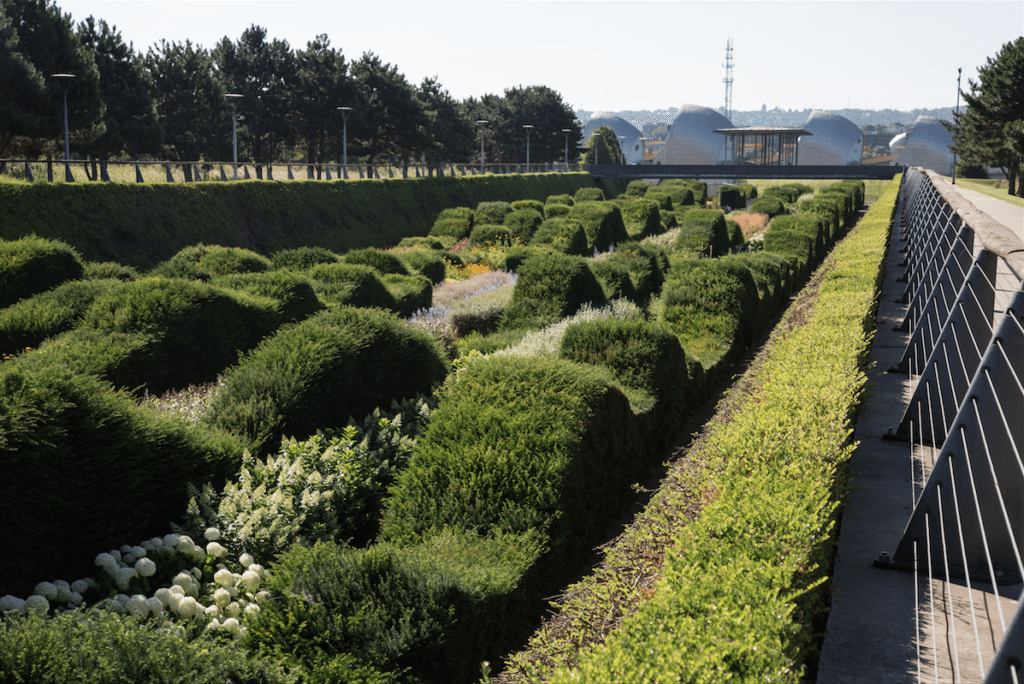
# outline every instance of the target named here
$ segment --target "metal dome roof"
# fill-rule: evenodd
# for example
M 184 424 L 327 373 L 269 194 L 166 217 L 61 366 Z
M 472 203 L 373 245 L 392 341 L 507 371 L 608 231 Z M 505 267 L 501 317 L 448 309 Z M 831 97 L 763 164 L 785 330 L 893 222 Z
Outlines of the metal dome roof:
M 733 128 L 732 124 L 725 116 L 713 109 L 697 105 L 685 104 L 680 109 L 672 124 L 665 143 L 655 159 L 655 163 L 671 164 L 715 165 L 724 160 L 726 136 L 714 133 L 715 130 Z
M 945 175 L 951 174 L 953 169 L 953 155 L 949 148 L 952 143 L 952 135 L 937 118 L 921 115 L 908 132 L 896 163 L 899 165 L 924 167 Z
M 620 142 L 627 164 L 640 164 L 643 160 L 643 148 L 641 144 L 642 132 L 627 121 L 616 115 L 606 112 L 596 112 L 582 129 L 583 141 L 589 140 L 594 130 L 602 126 L 609 126 L 617 136 L 626 139 Z
M 859 127 L 850 120 L 831 112 L 815 111 L 810 115 L 804 127 L 812 136 L 802 136 L 799 141 L 799 165 L 837 165 L 858 164 L 862 161 L 863 135 Z

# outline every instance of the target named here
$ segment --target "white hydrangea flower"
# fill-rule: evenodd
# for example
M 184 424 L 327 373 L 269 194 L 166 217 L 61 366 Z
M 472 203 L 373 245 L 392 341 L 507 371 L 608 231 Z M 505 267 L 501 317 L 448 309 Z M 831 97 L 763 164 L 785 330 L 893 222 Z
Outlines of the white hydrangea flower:
M 114 558 L 115 561 L 120 564 L 122 559 L 122 555 L 120 551 L 115 549 L 108 552 L 109 555 Z
M 254 563 L 254 559 L 252 555 L 246 552 L 240 556 L 239 562 L 242 567 L 247 569 Z
M 259 603 L 263 603 L 270 600 L 272 597 L 270 592 L 264 590 L 258 592 L 255 597 L 255 601 Z
M 235 580 L 233 573 L 226 569 L 221 569 L 216 572 L 214 576 L 214 581 L 219 585 L 224 587 L 233 586 Z
M 137 577 L 139 574 L 134 567 L 123 567 L 118 570 L 114 578 L 118 588 L 123 591 L 127 591 L 133 578 Z
M 78 606 L 82 604 L 84 600 L 83 596 L 80 592 L 72 591 L 68 603 Z
M 176 547 L 178 542 L 180 539 L 180 535 L 175 533 L 168 533 L 162 539 L 163 546 L 172 548 Z
M 216 622 L 221 616 L 221 610 L 218 604 L 212 604 L 205 609 L 205 614 L 212 622 Z
M 170 588 L 160 587 L 154 594 L 154 598 L 161 601 L 162 605 L 166 607 L 170 605 L 172 592 Z
M 185 535 L 181 535 L 178 540 L 175 546 L 176 549 L 183 554 L 188 555 L 194 554 L 195 544 L 189 536 Z
M 132 547 L 132 546 L 128 544 L 125 544 L 120 547 L 120 551 L 122 554 L 131 553 Z
M 251 570 L 246 570 L 241 577 L 240 584 L 250 591 L 255 591 L 259 589 L 261 581 L 260 574 Z
M 260 606 L 255 603 L 251 603 L 246 605 L 244 611 L 245 617 L 250 618 L 255 617 L 261 610 Z
M 177 610 L 179 616 L 184 619 L 189 619 L 203 613 L 205 614 L 205 608 L 200 605 L 193 597 L 187 595 L 179 604 Z
M 232 598 L 228 590 L 223 587 L 219 587 L 214 593 L 213 598 L 217 606 L 223 609 L 227 607 L 231 602 Z
M 135 554 L 129 552 L 122 555 L 121 561 L 124 565 L 128 566 L 134 564 L 136 560 Z
M 79 579 L 71 584 L 71 590 L 76 593 L 83 594 L 92 586 L 90 580 L 84 579 Z
M 116 575 L 117 571 L 120 567 L 117 559 L 111 553 L 99 553 L 95 559 L 94 564 L 103 569 L 112 576 Z
M 256 563 L 252 563 L 247 569 L 254 572 L 258 573 L 262 580 L 266 580 L 269 574 L 262 565 Z
M 147 549 L 142 546 L 134 546 L 130 548 L 132 553 L 136 558 L 136 559 L 144 557 L 147 555 Z
M 172 583 L 173 585 L 181 587 L 186 594 L 196 580 L 191 573 L 187 571 L 181 571 L 173 578 Z
M 210 527 L 205 531 L 204 535 L 207 540 L 212 542 L 218 540 L 221 536 L 220 530 L 214 527 Z
M 0 598 L 0 613 L 15 610 L 20 611 L 24 610 L 26 602 L 25 600 L 11 595 L 6 595 Z
M 34 594 L 25 600 L 25 609 L 44 616 L 48 613 L 50 607 L 49 602 L 46 597 L 38 594 Z
M 158 617 L 162 615 L 165 606 L 161 599 L 155 597 L 151 597 L 146 600 L 146 602 L 153 616 Z
M 151 611 L 147 601 L 146 597 L 140 594 L 136 594 L 130 598 L 127 607 L 127 612 L 137 619 L 143 619 L 149 616 Z
M 215 541 L 210 541 L 206 547 L 206 553 L 219 559 L 227 556 L 227 550 L 222 545 Z
M 34 589 L 33 594 L 42 596 L 49 600 L 57 600 L 57 587 L 52 583 L 44 581 L 37 584 Z
M 234 617 L 228 617 L 223 623 L 222 628 L 228 631 L 233 632 L 238 632 L 240 628 L 240 624 L 238 620 Z
M 64 580 L 55 580 L 53 583 L 57 592 L 56 601 L 65 603 L 70 602 L 72 592 L 70 584 Z
M 232 602 L 226 606 L 223 610 L 224 614 L 231 618 L 238 618 L 241 614 L 241 607 L 238 602 Z
M 135 569 L 141 577 L 150 577 L 156 574 L 156 565 L 153 560 L 147 557 L 142 557 L 135 564 Z

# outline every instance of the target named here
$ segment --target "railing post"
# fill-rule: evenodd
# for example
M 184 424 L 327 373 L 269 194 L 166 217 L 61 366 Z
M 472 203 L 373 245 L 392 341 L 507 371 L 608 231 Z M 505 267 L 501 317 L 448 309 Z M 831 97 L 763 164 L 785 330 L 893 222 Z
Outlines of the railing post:
M 27 159 L 25 162 L 25 176 L 29 182 L 34 182 L 34 176 L 32 172 L 30 164 Z
M 143 175 L 141 171 L 141 167 L 139 163 L 135 163 L 136 181 L 138 183 L 144 183 Z
M 170 163 L 166 163 L 164 166 L 166 174 L 166 182 L 170 183 L 174 183 L 174 180 Z

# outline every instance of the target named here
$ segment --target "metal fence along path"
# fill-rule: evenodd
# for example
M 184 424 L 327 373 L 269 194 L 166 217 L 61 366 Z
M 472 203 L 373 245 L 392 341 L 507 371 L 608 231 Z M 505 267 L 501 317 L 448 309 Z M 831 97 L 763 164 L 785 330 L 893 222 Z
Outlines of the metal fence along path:
M 945 180 L 930 171 L 912 169 L 904 176 L 872 352 L 877 365 L 857 430 L 859 445 L 853 460 L 855 493 L 844 511 L 834 583 L 834 599 L 820 665 L 818 682 L 1018 682 L 1024 679 L 1024 618 L 1020 604 L 1024 561 L 1024 247 L 1019 226 L 1002 225 L 968 202 Z

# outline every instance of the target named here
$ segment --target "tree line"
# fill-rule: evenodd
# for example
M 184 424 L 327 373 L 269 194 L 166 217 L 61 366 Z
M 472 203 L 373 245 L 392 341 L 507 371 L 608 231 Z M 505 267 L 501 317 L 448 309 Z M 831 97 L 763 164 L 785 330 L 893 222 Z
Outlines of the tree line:
M 990 57 L 978 70 L 978 81 L 968 80 L 968 90 L 960 90 L 967 107 L 963 112 L 954 113 L 954 123 L 948 127 L 953 134 L 954 143 L 951 150 L 960 157 L 960 164 L 999 167 L 1008 178 L 1008 193 L 1024 197 L 1024 181 L 1022 177 L 1024 162 L 1024 36 L 1004 45 L 995 57 Z
M 531 163 L 545 163 L 577 158 L 582 128 L 560 94 L 544 86 L 511 87 L 501 95 L 489 94 L 460 101 L 452 97 L 435 76 L 413 86 L 396 67 L 369 51 L 353 62 L 322 33 L 296 51 L 286 41 L 270 38 L 265 28 L 253 25 L 236 40 L 225 37 L 209 50 L 195 44 L 161 41 L 142 55 L 125 42 L 116 28 L 91 16 L 77 25 L 50 0 L 0 0 L 0 158 L 63 155 L 64 91 L 55 74 L 74 74 L 66 100 L 72 153 L 101 160 L 152 159 L 176 161 L 231 160 L 232 103 L 237 113 L 239 159 L 259 163 L 281 162 L 330 163 L 341 161 L 346 130 L 348 158 L 369 163 L 459 163 L 480 161 L 480 136 L 484 137 L 486 163 L 525 163 L 528 129 Z M 346 121 L 338 107 L 352 107 Z

